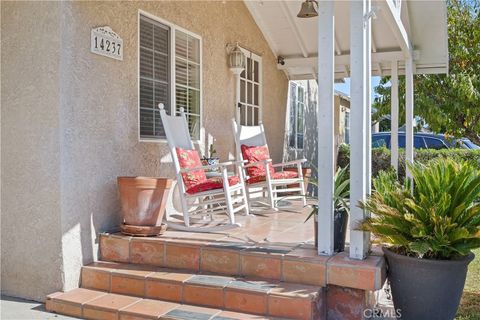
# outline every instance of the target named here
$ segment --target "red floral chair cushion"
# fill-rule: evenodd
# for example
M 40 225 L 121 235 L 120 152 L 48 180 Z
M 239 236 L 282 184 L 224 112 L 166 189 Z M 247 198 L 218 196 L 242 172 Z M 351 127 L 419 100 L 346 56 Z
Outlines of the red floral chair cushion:
M 195 194 L 201 192 L 217 189 L 219 189 L 223 188 L 223 179 L 220 177 L 216 177 L 212 178 L 209 178 L 192 186 L 185 191 L 189 194 Z M 229 185 L 232 186 L 238 184 L 240 180 L 238 176 L 229 176 L 228 179 Z
M 176 151 L 180 167 L 183 169 L 193 168 L 197 167 L 201 167 L 202 165 L 198 152 L 195 150 L 191 150 L 180 148 L 176 148 Z M 204 170 L 196 170 L 185 173 L 182 173 L 182 177 L 187 190 L 199 183 L 203 182 L 207 180 Z
M 298 172 L 292 171 L 280 171 L 278 172 L 274 172 L 271 176 L 272 179 L 288 179 L 297 178 L 298 176 Z M 250 177 L 246 182 L 250 184 L 261 182 L 266 180 L 266 176 L 264 175 L 262 176 L 258 176 Z
M 221 177 L 207 178 L 204 170 L 196 170 L 181 174 L 185 185 L 187 194 L 193 194 L 206 191 L 223 188 L 223 180 Z M 198 152 L 195 150 L 191 150 L 180 148 L 176 148 L 177 157 L 181 168 L 186 169 L 190 168 L 201 167 L 202 165 Z M 240 180 L 238 176 L 232 176 L 228 178 L 228 180 L 230 186 L 238 184 Z
M 241 145 L 241 148 L 243 159 L 248 161 L 248 163 L 253 163 L 265 160 L 270 158 L 268 147 L 267 145 L 261 146 L 253 146 Z M 247 168 L 247 173 L 250 179 L 255 177 L 262 176 L 266 175 L 265 165 L 263 164 L 264 163 Z M 271 175 L 275 173 L 271 163 L 269 163 L 268 168 Z

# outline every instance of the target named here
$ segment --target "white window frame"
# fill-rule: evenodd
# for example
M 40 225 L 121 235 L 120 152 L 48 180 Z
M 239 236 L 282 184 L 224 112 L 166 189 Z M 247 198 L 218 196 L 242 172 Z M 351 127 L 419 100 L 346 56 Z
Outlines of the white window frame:
M 176 31 L 179 31 L 195 38 L 199 39 L 200 51 L 199 59 L 200 73 L 199 85 L 200 89 L 200 110 L 199 117 L 200 133 L 198 138 L 192 139 L 194 143 L 201 143 L 201 133 L 203 126 L 203 40 L 201 36 L 168 21 L 142 10 L 138 10 L 137 21 L 137 103 L 138 114 L 137 117 L 138 141 L 142 142 L 165 143 L 167 142 L 166 138 L 153 138 L 149 139 L 141 137 L 140 130 L 140 17 L 143 16 L 158 22 L 170 28 L 169 38 L 170 44 L 170 106 L 171 107 L 170 114 L 174 114 L 176 111 L 176 68 L 175 37 Z
M 306 133 L 305 121 L 307 105 L 309 102 L 309 89 L 304 87 L 300 83 L 293 81 L 295 85 L 295 94 L 291 89 L 291 83 L 289 83 L 289 91 L 290 95 L 294 94 L 295 99 L 294 102 L 295 106 L 292 106 L 291 96 L 288 97 L 289 110 L 288 111 L 289 123 L 289 127 L 288 146 L 290 150 L 302 151 L 305 146 L 305 140 L 303 140 L 303 147 L 301 148 L 297 147 L 298 142 L 297 137 L 297 126 L 296 126 L 298 114 L 298 107 L 297 109 L 298 101 L 298 91 L 300 87 L 304 90 L 303 95 L 303 135 L 303 139 L 305 139 L 305 131 Z M 294 127 L 295 132 L 289 132 L 292 125 L 290 122 L 290 113 L 292 107 L 296 108 L 294 119 L 295 122 Z M 290 143 L 291 135 L 295 136 L 294 137 L 295 146 L 291 146 Z
M 240 46 L 241 51 L 244 53 L 246 58 L 248 57 L 254 61 L 258 62 L 259 67 L 258 68 L 258 85 L 259 89 L 258 96 L 258 106 L 245 102 L 241 102 L 240 100 L 241 94 L 238 98 L 238 103 L 244 105 L 248 107 L 258 108 L 258 124 L 262 123 L 263 115 L 263 61 L 262 56 L 258 55 L 251 51 Z M 241 91 L 241 81 L 244 80 L 245 82 L 245 91 L 244 93 L 245 99 L 247 102 L 247 83 L 250 82 L 252 83 L 252 102 L 253 100 L 254 92 L 253 85 L 254 81 L 243 78 L 239 75 L 239 80 L 237 84 L 239 94 Z M 236 121 L 237 123 L 241 124 L 241 110 L 237 110 L 239 111 L 235 113 L 237 118 Z M 246 67 L 245 65 L 245 75 L 246 73 Z M 235 108 L 239 108 L 238 104 Z

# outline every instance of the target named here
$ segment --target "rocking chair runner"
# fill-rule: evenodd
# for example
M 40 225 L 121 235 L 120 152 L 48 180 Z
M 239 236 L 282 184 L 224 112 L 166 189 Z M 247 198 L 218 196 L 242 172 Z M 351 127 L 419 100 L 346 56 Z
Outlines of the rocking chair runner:
M 240 173 L 241 161 L 232 161 L 213 165 L 203 166 L 191 140 L 186 118 L 182 107 L 179 116 L 171 116 L 167 115 L 163 104 L 159 104 L 160 114 L 174 165 L 178 183 L 183 214 L 184 226 L 168 222 L 168 226 L 174 229 L 203 232 L 217 231 L 234 227 L 241 226 L 235 220 L 234 214 L 243 210 L 245 214 L 249 216 L 249 210 L 243 176 L 228 176 L 227 166 L 237 166 Z M 218 213 L 227 213 L 230 223 L 217 226 L 205 226 L 205 218 L 209 217 L 213 221 L 213 216 Z M 222 176 L 208 179 L 204 173 L 209 169 L 220 169 Z M 191 221 L 200 215 L 200 225 L 193 226 Z
M 246 183 L 247 195 L 249 203 L 253 202 L 250 196 L 250 190 L 256 188 L 261 188 L 262 193 L 266 192 L 268 196 L 269 206 L 274 210 L 277 206 L 279 200 L 284 199 L 301 198 L 306 206 L 306 193 L 301 164 L 306 162 L 306 158 L 273 165 L 269 155 L 263 124 L 256 126 L 245 126 L 239 125 L 232 119 L 238 158 L 243 161 L 242 172 L 246 179 Z M 283 167 L 296 166 L 297 171 L 284 171 Z M 290 187 L 297 185 L 298 183 L 298 187 Z M 282 169 L 277 171 L 274 169 Z

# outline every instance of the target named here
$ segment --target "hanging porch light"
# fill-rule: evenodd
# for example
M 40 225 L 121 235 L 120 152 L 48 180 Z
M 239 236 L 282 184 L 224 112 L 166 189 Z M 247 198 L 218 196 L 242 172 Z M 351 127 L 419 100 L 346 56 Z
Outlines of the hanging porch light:
M 299 12 L 297 15 L 298 18 L 309 18 L 318 16 L 317 8 L 318 6 L 318 2 L 314 0 L 305 0 L 302 4 Z
M 246 59 L 245 55 L 244 55 L 237 42 L 234 47 L 229 54 L 229 65 L 230 69 L 234 74 L 238 75 L 245 69 Z

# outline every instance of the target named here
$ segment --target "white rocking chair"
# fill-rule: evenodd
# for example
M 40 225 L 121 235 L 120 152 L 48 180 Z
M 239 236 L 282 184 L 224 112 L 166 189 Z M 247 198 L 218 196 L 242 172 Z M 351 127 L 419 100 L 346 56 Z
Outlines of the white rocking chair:
M 233 128 L 235 135 L 237 158 L 242 160 L 242 172 L 246 183 L 247 195 L 249 204 L 257 202 L 263 205 L 266 204 L 259 200 L 253 200 L 251 197 L 251 190 L 256 189 L 261 191 L 263 196 L 266 192 L 268 201 L 267 205 L 273 209 L 277 209 L 280 201 L 286 199 L 302 199 L 305 206 L 306 204 L 306 193 L 302 170 L 302 163 L 307 162 L 306 158 L 277 164 L 273 164 L 268 154 L 268 148 L 263 125 L 261 123 L 257 126 L 245 126 L 239 125 L 232 119 Z M 246 159 L 243 149 L 251 148 L 252 147 L 266 147 L 267 157 L 255 162 Z M 255 168 L 261 171 L 259 176 L 252 176 L 250 168 Z M 284 167 L 296 166 L 297 171 L 284 171 Z M 281 169 L 276 171 L 274 169 Z
M 180 109 L 180 116 L 171 116 L 167 115 L 163 104 L 159 103 L 160 114 L 174 165 L 178 184 L 183 215 L 183 223 L 175 223 L 167 220 L 168 228 L 185 231 L 204 232 L 220 231 L 240 226 L 235 220 L 235 213 L 243 210 L 245 215 L 249 215 L 249 209 L 243 176 L 228 176 L 227 166 L 237 166 L 240 173 L 241 161 L 232 161 L 213 165 L 203 166 L 191 140 L 187 122 L 183 109 Z M 221 173 L 221 177 L 206 179 L 205 170 L 218 169 Z M 214 220 L 214 214 L 227 213 L 229 221 L 227 223 Z M 192 155 L 192 159 L 186 157 Z M 186 167 L 185 163 L 191 164 Z

